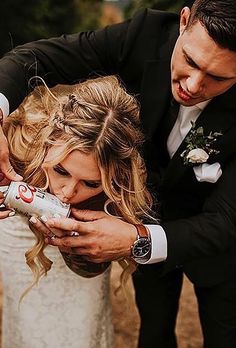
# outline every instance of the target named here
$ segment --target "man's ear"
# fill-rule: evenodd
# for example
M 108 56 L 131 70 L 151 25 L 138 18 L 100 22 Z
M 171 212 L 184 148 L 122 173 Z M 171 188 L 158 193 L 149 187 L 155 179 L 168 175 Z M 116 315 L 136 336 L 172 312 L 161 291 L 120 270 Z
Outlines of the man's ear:
M 180 36 L 183 33 L 187 26 L 190 15 L 190 11 L 191 12 L 189 7 L 185 7 L 181 10 L 180 17 L 180 28 L 179 26 Z

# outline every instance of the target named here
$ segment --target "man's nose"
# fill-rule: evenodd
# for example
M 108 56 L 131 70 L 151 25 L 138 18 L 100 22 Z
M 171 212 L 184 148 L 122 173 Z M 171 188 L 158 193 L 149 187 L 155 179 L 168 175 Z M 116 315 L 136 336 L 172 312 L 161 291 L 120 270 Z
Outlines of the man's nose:
M 187 92 L 192 96 L 198 96 L 201 92 L 203 88 L 203 82 L 204 78 L 203 74 L 199 71 L 198 71 L 194 73 L 193 73 L 187 78 L 186 83 Z

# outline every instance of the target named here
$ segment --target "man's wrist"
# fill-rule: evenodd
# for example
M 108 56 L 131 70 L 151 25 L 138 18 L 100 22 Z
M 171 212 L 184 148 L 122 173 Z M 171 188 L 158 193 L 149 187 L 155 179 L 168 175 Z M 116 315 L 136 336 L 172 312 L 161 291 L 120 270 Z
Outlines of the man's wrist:
M 151 254 L 149 259 L 145 261 L 146 260 L 138 260 L 137 262 L 141 264 L 149 264 L 158 263 L 166 260 L 167 256 L 167 241 L 166 234 L 162 226 L 161 225 L 157 225 L 149 224 L 150 225 L 145 225 L 147 226 L 150 233 L 150 235 L 152 246 Z
M 151 240 L 149 231 L 147 227 L 143 225 L 139 224 L 135 225 L 134 226 L 136 227 L 137 231 L 137 237 L 131 247 L 131 256 L 135 261 L 142 260 L 146 261 L 150 258 L 151 252 Z

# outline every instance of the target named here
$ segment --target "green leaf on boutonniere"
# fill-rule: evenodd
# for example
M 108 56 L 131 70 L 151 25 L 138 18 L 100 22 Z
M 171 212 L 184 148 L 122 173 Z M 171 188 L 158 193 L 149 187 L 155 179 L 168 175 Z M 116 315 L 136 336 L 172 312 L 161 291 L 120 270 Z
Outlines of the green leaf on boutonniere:
M 222 133 L 220 132 L 213 132 L 211 131 L 208 135 L 204 135 L 204 130 L 202 126 L 196 128 L 196 124 L 191 121 L 192 126 L 190 130 L 188 135 L 185 140 L 186 145 L 186 149 L 181 153 L 181 157 L 183 157 L 185 165 L 191 165 L 205 163 L 208 159 L 211 154 L 218 154 L 219 151 L 213 148 L 213 144 Z

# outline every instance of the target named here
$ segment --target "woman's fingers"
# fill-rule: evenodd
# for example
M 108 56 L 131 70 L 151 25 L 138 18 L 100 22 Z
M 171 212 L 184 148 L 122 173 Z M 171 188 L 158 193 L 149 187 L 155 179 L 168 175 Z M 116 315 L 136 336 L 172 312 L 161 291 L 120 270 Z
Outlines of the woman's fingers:
M 2 219 L 12 216 L 16 215 L 15 214 L 15 213 L 14 209 L 10 209 L 10 208 L 5 206 L 3 203 L 4 203 L 4 199 L 5 199 L 3 194 L 4 193 L 0 192 L 0 219 Z
M 45 216 L 42 216 L 39 218 L 32 216 L 29 221 L 35 228 L 42 233 L 45 237 L 46 238 L 52 239 L 59 238 L 69 235 L 70 236 L 76 236 L 77 234 L 77 232 L 73 231 L 65 231 L 61 229 L 48 226 L 47 222 L 49 218 Z
M 7 210 L 3 210 L 1 211 L 0 209 L 0 220 L 3 219 L 7 218 L 8 217 L 14 216 L 15 214 L 15 212 L 14 211 L 10 209 L 5 209 Z
M 34 216 L 32 216 L 29 220 L 30 224 L 33 226 L 46 237 L 51 238 L 55 238 L 57 237 L 52 230 L 48 227 L 38 218 Z

